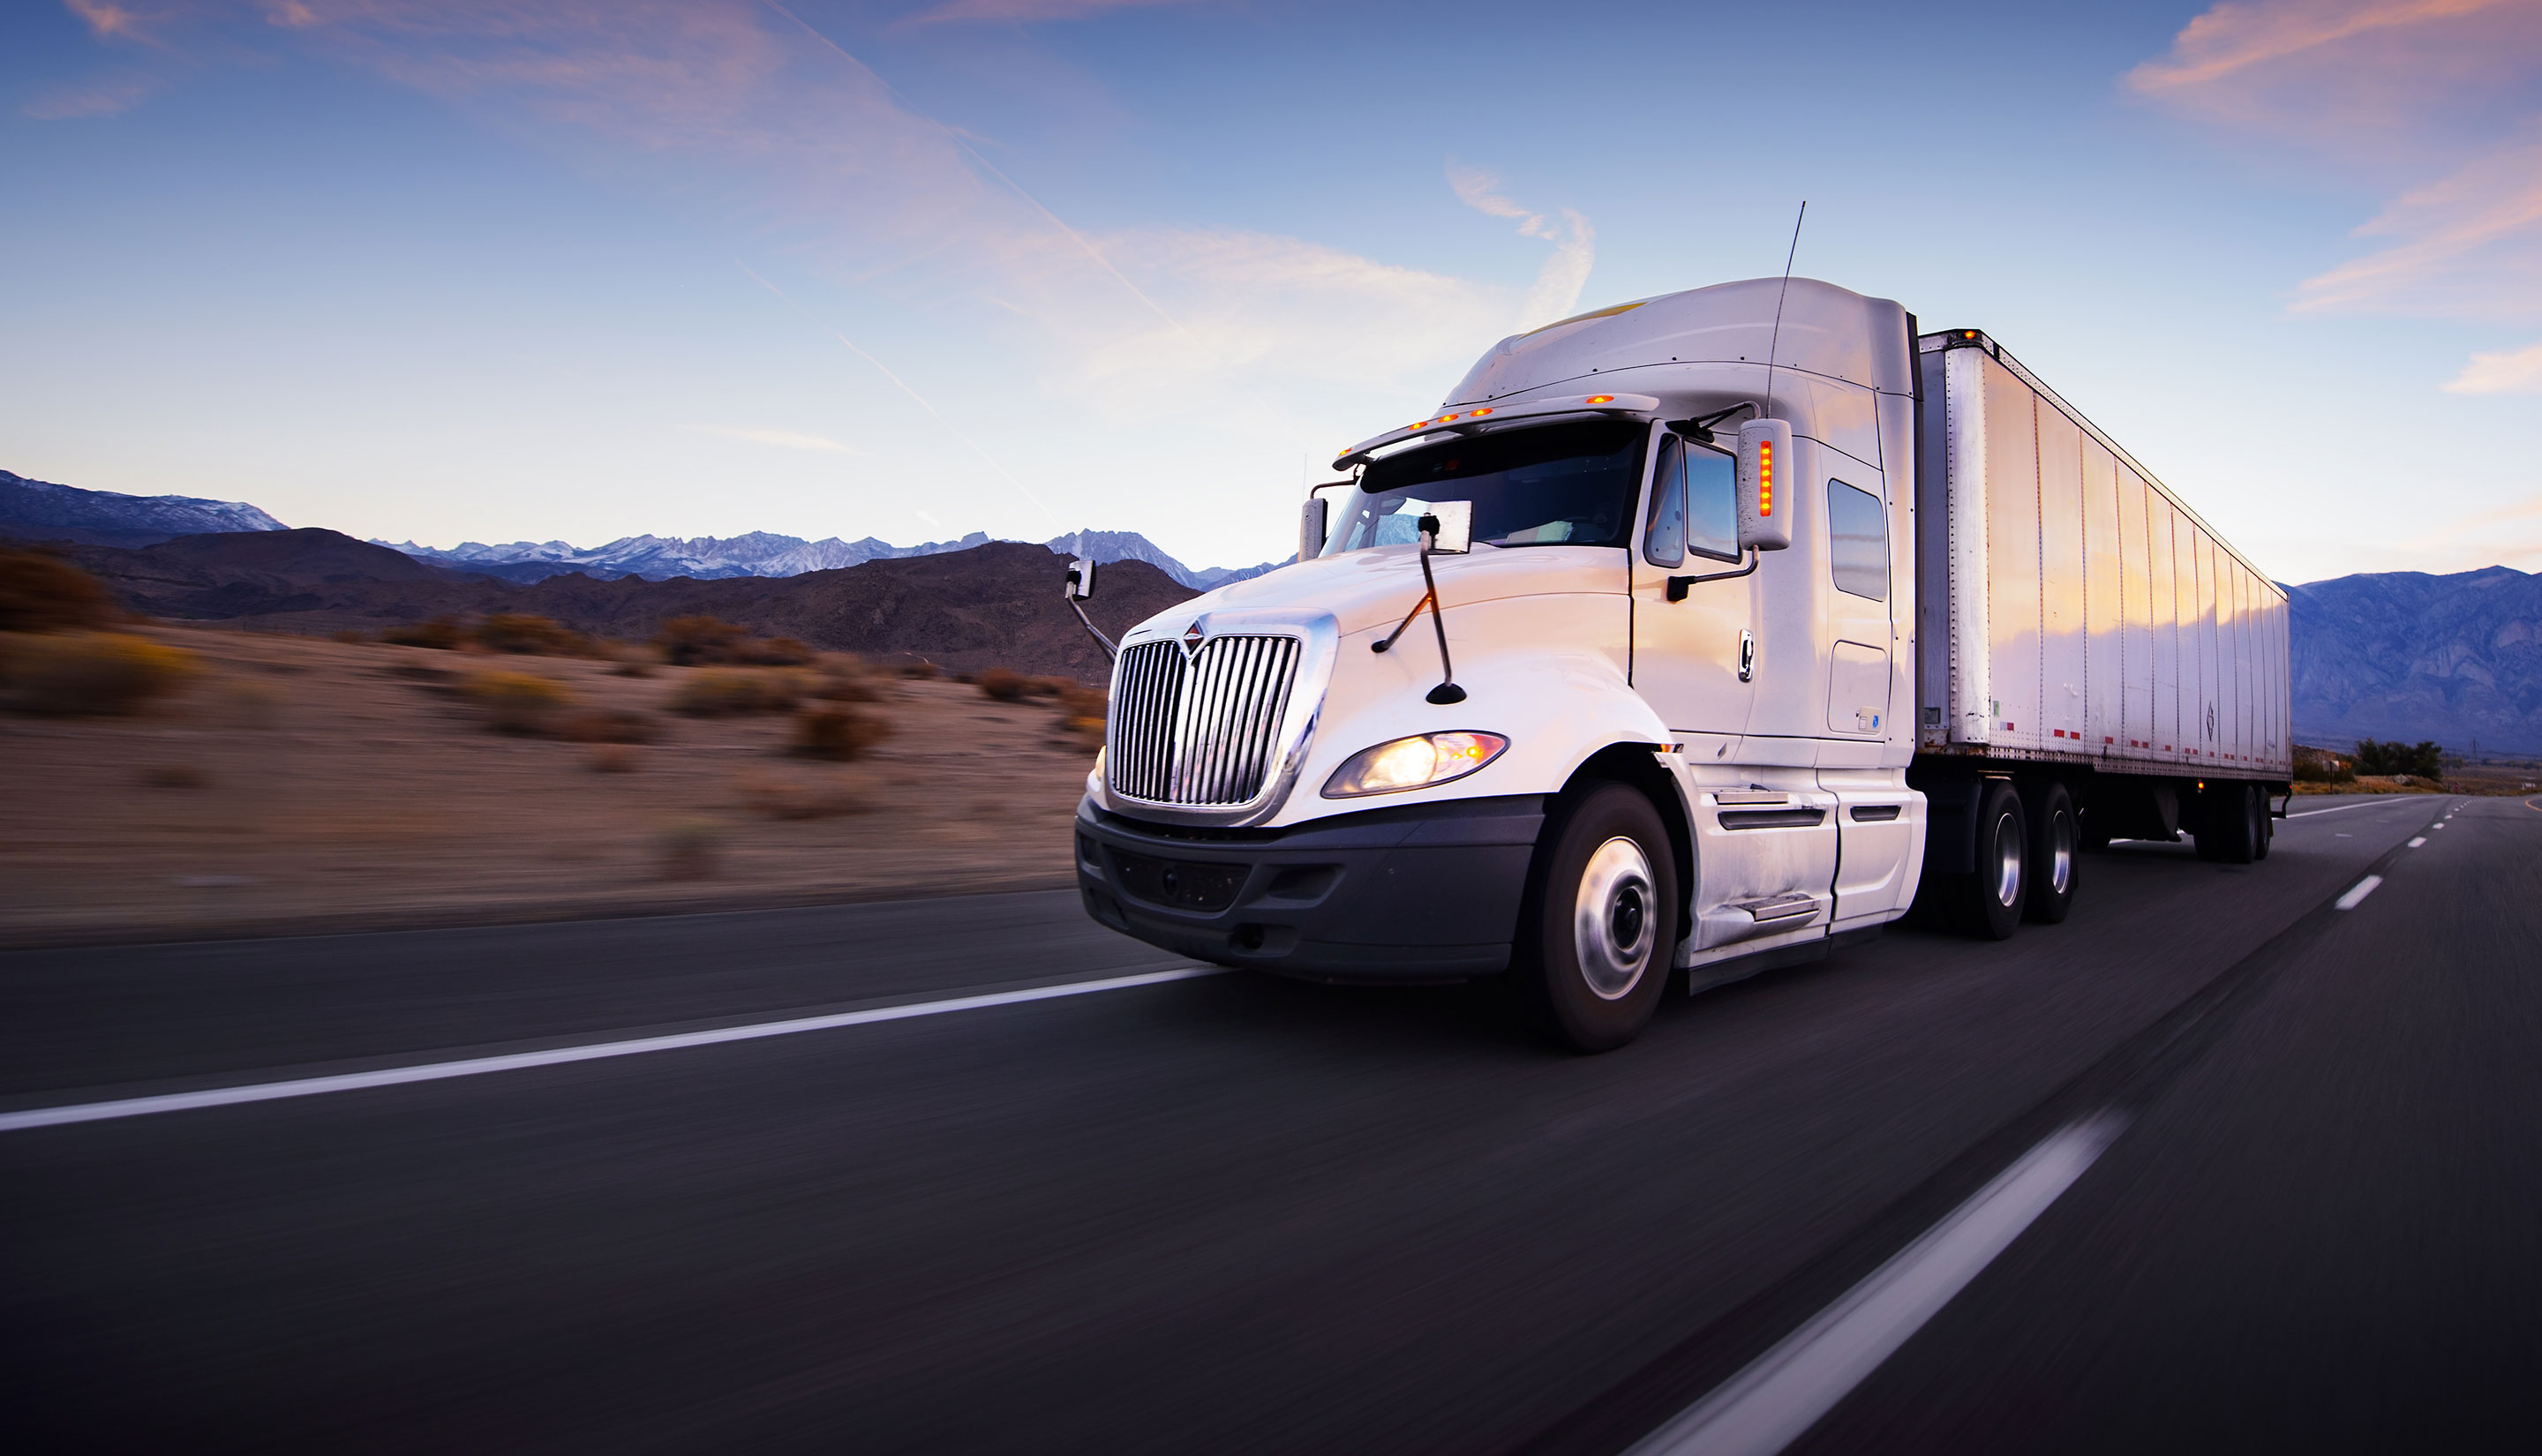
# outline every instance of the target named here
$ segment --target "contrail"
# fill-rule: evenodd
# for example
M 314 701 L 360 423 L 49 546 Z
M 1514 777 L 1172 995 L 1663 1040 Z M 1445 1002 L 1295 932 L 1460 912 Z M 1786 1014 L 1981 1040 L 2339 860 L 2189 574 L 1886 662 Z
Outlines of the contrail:
M 819 319 L 746 264 L 735 259 L 737 267 L 800 315 L 875 368 L 987 464 L 1043 513 L 1054 528 L 1064 524 L 1048 506 L 979 444 L 881 360 Z

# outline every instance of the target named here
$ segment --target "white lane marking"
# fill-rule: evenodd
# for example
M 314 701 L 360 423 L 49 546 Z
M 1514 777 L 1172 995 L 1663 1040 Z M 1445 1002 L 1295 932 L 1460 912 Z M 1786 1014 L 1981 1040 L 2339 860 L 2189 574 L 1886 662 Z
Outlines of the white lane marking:
M 0 1132 L 366 1089 L 738 1042 L 1145 986 L 1226 974 L 1226 967 L 1192 967 L 748 1025 L 349 1073 L 0 1113 Z
M 2384 880 L 2378 875 L 2367 875 L 2338 899 L 2335 903 L 2337 909 L 2343 910 L 2353 910 L 2366 899 Z
M 2408 843 L 2408 847 L 2415 848 L 2424 846 L 2428 841 L 2427 837 L 2421 836 L 2412 838 Z
M 2447 827 L 2445 821 L 2439 821 L 2431 827 L 2439 831 Z
M 2066 1127 L 2042 1141 L 1898 1255 L 1718 1388 L 1629 1448 L 1627 1456 L 1770 1456 L 1804 1433 L 1951 1300 L 2088 1169 L 2125 1128 L 2123 1117 L 2107 1113 Z
M 2406 803 L 2417 796 L 2394 795 L 2378 797 L 2360 802 L 2287 814 L 2285 818 L 2301 818 L 2370 807 L 2384 807 L 2399 803 Z

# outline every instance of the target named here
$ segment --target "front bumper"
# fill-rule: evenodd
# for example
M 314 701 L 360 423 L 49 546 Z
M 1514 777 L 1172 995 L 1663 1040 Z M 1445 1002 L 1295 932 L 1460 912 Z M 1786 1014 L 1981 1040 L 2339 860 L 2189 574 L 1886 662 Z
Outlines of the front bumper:
M 1322 980 L 1420 982 L 1505 971 L 1531 859 L 1543 817 L 1542 795 L 1493 797 L 1345 814 L 1281 830 L 1193 829 L 1130 819 L 1082 800 L 1076 823 L 1077 873 L 1085 909 L 1096 921 L 1155 945 L 1203 960 Z

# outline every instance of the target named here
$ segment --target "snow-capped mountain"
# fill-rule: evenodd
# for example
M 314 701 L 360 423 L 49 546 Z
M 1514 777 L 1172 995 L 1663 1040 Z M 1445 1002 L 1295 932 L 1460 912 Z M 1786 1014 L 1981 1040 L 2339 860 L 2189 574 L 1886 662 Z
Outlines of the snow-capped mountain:
M 986 544 L 991 539 L 978 531 L 958 540 L 900 546 L 870 537 L 852 543 L 835 537 L 816 542 L 773 533 L 757 532 L 729 539 L 633 536 L 588 548 L 559 541 L 497 545 L 466 543 L 448 549 L 382 541 L 376 543 L 416 557 L 524 582 L 573 572 L 604 579 L 631 576 L 651 580 L 787 576 L 852 566 L 870 560 L 914 557 L 966 549 Z M 1137 533 L 1081 531 L 1043 543 L 1052 551 L 1106 562 L 1135 558 L 1153 564 L 1183 585 L 1200 590 L 1261 574 L 1281 563 L 1267 562 L 1253 567 L 1189 569 Z
M 817 542 L 773 533 L 755 532 L 733 538 L 665 538 L 647 534 L 622 538 L 594 547 L 579 547 L 561 541 L 492 545 L 471 542 L 446 549 L 411 543 L 375 542 L 420 559 L 438 561 L 525 582 L 575 571 L 604 580 L 630 575 L 657 581 L 684 576 L 699 580 L 747 576 L 782 577 L 857 565 L 869 560 L 934 554 L 987 544 L 985 532 L 954 541 L 899 547 L 870 537 L 852 543 L 833 537 Z
M 174 495 L 143 497 L 30 479 L 0 470 L 0 534 L 35 541 L 69 541 L 93 545 L 139 546 L 186 535 L 286 530 L 285 525 L 251 504 Z

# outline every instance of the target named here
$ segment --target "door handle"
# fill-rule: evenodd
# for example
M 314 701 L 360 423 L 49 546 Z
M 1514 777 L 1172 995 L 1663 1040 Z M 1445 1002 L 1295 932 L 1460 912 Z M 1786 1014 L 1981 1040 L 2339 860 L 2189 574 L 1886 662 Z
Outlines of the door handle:
M 1755 662 L 1755 639 L 1752 630 L 1742 628 L 1738 672 L 1739 681 L 1746 683 L 1752 681 Z

